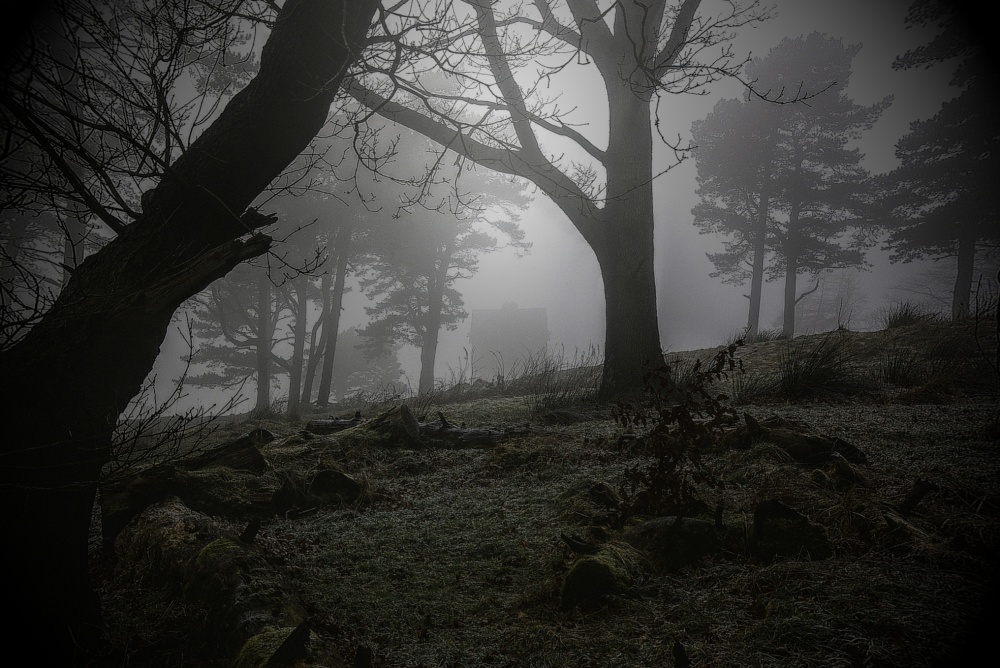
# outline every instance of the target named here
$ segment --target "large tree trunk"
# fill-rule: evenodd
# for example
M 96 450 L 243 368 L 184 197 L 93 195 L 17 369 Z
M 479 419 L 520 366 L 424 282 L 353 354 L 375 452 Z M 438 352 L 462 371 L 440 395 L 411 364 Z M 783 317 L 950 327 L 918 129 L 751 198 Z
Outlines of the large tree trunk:
M 973 280 L 976 248 L 975 237 L 969 236 L 964 236 L 959 239 L 957 258 L 957 272 L 953 290 L 951 316 L 954 321 L 968 316 L 970 312 L 970 304 Z
M 789 339 L 793 337 L 795 329 L 795 314 L 797 283 L 797 262 L 798 258 L 794 249 L 790 249 L 786 255 L 784 287 L 784 301 L 782 331 L 782 336 Z
M 337 257 L 336 274 L 328 314 L 328 320 L 324 324 L 324 336 L 326 343 L 323 354 L 323 365 L 317 400 L 317 406 L 325 407 L 329 404 L 340 319 L 343 306 L 343 301 L 351 242 L 352 226 L 350 220 L 343 220 L 338 227 L 336 248 L 338 253 Z
M 428 328 L 423 337 L 420 353 L 420 359 L 421 367 L 418 386 L 418 394 L 426 394 L 434 389 L 435 377 L 434 373 L 436 362 L 436 352 L 439 336 L 439 329 L 430 329 L 431 325 L 428 325 Z
M 603 238 L 593 246 L 600 266 L 604 284 L 606 324 L 605 358 L 599 399 L 604 400 L 641 387 L 643 375 L 649 365 L 657 365 L 662 362 L 656 302 L 653 249 L 652 135 L 648 94 L 643 95 L 633 90 L 630 83 L 618 80 L 619 90 L 609 90 L 611 127 L 607 152 L 608 198 L 604 209 Z
M 322 0 L 287 0 L 262 51 L 259 74 L 227 104 L 220 116 L 174 164 L 163 180 L 143 197 L 143 214 L 125 232 L 81 264 L 52 308 L 17 345 L 0 353 L 0 374 L 12 391 L 3 401 L 3 422 L 10 435 L 0 447 L 0 532 L 7 545 L 7 574 L 13 590 L 5 604 L 14 614 L 5 629 L 38 665 L 68 665 L 94 647 L 100 620 L 99 602 L 89 583 L 87 552 L 91 513 L 101 468 L 110 458 L 111 434 L 117 417 L 140 388 L 156 358 L 172 316 L 181 303 L 244 260 L 267 251 L 271 239 L 259 234 L 240 239 L 270 219 L 253 212 L 240 216 L 263 189 L 304 149 L 322 126 L 348 65 L 355 59 L 377 3 L 373 0 L 344 3 Z

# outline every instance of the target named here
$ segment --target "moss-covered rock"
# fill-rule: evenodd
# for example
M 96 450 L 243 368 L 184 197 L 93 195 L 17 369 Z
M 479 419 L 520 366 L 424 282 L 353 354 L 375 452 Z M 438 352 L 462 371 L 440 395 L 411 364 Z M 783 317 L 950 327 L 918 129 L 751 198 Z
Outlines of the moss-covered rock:
M 298 660 L 306 657 L 310 634 L 308 622 L 304 622 L 295 627 L 281 627 L 265 629 L 246 640 L 233 664 L 234 668 L 262 668 L 293 665 Z
M 345 448 L 371 447 L 390 448 L 419 448 L 423 446 L 420 437 L 420 429 L 413 414 L 407 406 L 403 404 L 395 407 L 371 419 L 339 432 L 336 439 Z
M 594 554 L 583 557 L 575 562 L 565 577 L 561 591 L 561 604 L 564 609 L 595 603 L 603 597 L 624 591 L 640 576 L 649 571 L 649 564 L 644 555 L 627 544 L 614 542 L 605 544 Z
M 145 577 L 162 578 L 168 581 L 176 581 L 176 575 L 183 571 L 205 542 L 205 536 L 213 530 L 212 521 L 206 516 L 187 507 L 176 497 L 170 497 L 147 508 L 130 522 L 118 535 L 115 541 L 115 550 L 118 561 L 126 568 L 142 572 Z

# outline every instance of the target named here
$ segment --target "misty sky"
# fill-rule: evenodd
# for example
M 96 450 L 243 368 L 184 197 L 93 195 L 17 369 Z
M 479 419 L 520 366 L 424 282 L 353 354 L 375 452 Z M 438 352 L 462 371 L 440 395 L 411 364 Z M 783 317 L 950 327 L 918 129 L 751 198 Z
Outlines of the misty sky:
M 931 117 L 956 91 L 946 86 L 951 74 L 949 67 L 900 72 L 891 70 L 893 58 L 928 40 L 930 33 L 905 29 L 903 22 L 909 0 L 777 0 L 775 19 L 754 28 L 744 28 L 735 43 L 735 53 L 762 57 L 784 37 L 800 37 L 816 30 L 863 47 L 855 60 L 848 92 L 858 104 L 871 104 L 892 93 L 896 100 L 859 147 L 866 153 L 865 166 L 876 173 L 894 167 L 894 146 L 913 120 Z M 477 277 L 454 285 L 465 296 L 466 310 L 496 308 L 511 300 L 524 308 L 547 308 L 552 346 L 564 345 L 567 353 L 603 342 L 604 323 L 602 282 L 594 254 L 555 205 L 539 193 L 521 219 L 527 238 L 534 245 L 531 254 L 519 259 L 510 251 L 484 256 Z M 716 346 L 745 324 L 748 302 L 741 294 L 748 290 L 724 284 L 708 275 L 714 268 L 704 253 L 720 249 L 722 244 L 696 232 L 690 209 L 697 203 L 694 161 L 690 159 L 656 181 L 656 258 L 661 338 L 664 349 L 676 351 Z M 926 264 L 889 266 L 885 254 L 875 249 L 868 256 L 877 266 L 862 278 L 869 300 L 862 313 L 853 313 L 851 327 L 862 328 L 868 324 L 866 316 L 881 304 L 908 297 L 896 289 L 908 278 L 926 270 Z M 675 96 L 660 108 L 664 134 L 689 140 L 691 122 L 703 118 L 720 97 L 740 97 L 742 89 L 738 82 L 716 83 L 707 96 Z M 599 81 L 582 72 L 567 81 L 560 108 L 578 108 L 572 120 L 592 123 L 581 130 L 600 144 L 606 143 L 606 116 L 585 116 L 597 107 L 589 97 Z M 468 345 L 468 320 L 454 332 L 442 332 L 437 358 L 436 376 L 447 378 Z M 766 285 L 760 327 L 772 328 L 780 314 L 780 282 Z M 365 324 L 365 297 L 356 290 L 346 296 L 341 328 Z M 401 360 L 414 385 L 419 374 L 418 352 L 405 348 Z M 168 349 L 179 350 L 175 341 Z

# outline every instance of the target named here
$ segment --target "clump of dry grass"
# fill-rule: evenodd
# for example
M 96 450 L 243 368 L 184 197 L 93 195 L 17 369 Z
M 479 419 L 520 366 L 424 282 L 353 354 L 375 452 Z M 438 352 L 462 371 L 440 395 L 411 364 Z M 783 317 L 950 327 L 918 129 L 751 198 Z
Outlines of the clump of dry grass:
M 910 301 L 902 301 L 880 308 L 875 315 L 875 320 L 880 329 L 889 330 L 919 324 L 941 321 L 941 315 Z
M 847 339 L 836 332 L 832 332 L 811 346 L 793 342 L 787 345 L 781 359 L 780 377 L 774 395 L 790 400 L 813 399 L 834 399 L 868 393 L 873 389 L 871 383 L 860 370 L 860 357 L 846 345 Z

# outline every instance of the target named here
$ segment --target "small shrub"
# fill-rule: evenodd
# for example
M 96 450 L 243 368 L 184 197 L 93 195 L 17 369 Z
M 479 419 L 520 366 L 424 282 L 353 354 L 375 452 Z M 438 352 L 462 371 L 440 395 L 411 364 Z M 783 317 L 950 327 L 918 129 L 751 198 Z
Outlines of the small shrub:
M 264 421 L 268 420 L 279 421 L 286 419 L 287 413 L 287 398 L 276 398 L 270 400 L 270 403 L 265 407 L 252 409 L 247 417 L 247 421 Z
M 774 375 L 754 370 L 749 370 L 740 368 L 730 375 L 730 394 L 733 405 L 739 406 L 748 404 L 754 401 L 775 394 L 777 387 L 777 381 Z
M 626 483 L 622 486 L 623 514 L 647 513 L 661 515 L 690 515 L 707 506 L 699 497 L 701 488 L 715 488 L 723 485 L 705 463 L 702 454 L 714 444 L 722 429 L 736 421 L 736 413 L 728 404 L 728 397 L 721 393 L 712 395 L 709 386 L 728 377 L 742 366 L 734 355 L 741 342 L 734 342 L 718 352 L 707 368 L 699 361 L 679 375 L 677 365 L 666 364 L 650 370 L 643 379 L 648 400 L 642 405 L 619 401 L 613 411 L 613 417 L 626 434 L 648 429 L 640 438 L 653 462 L 626 469 Z
M 786 340 L 790 337 L 783 333 L 781 329 L 766 329 L 764 330 L 759 330 L 756 335 L 750 337 L 747 343 L 753 343 L 773 341 Z
M 777 395 L 792 400 L 814 398 L 835 398 L 866 393 L 872 389 L 872 383 L 857 370 L 857 356 L 847 351 L 846 338 L 834 331 L 813 347 L 790 343 L 782 354 L 780 362 L 780 376 L 777 386 Z
M 592 346 L 586 351 L 575 351 L 572 358 L 567 358 L 563 349 L 556 351 L 546 350 L 526 358 L 504 382 L 504 394 L 512 396 L 525 396 L 531 414 L 535 415 L 551 410 L 595 401 L 599 387 L 603 357 L 599 349 Z

